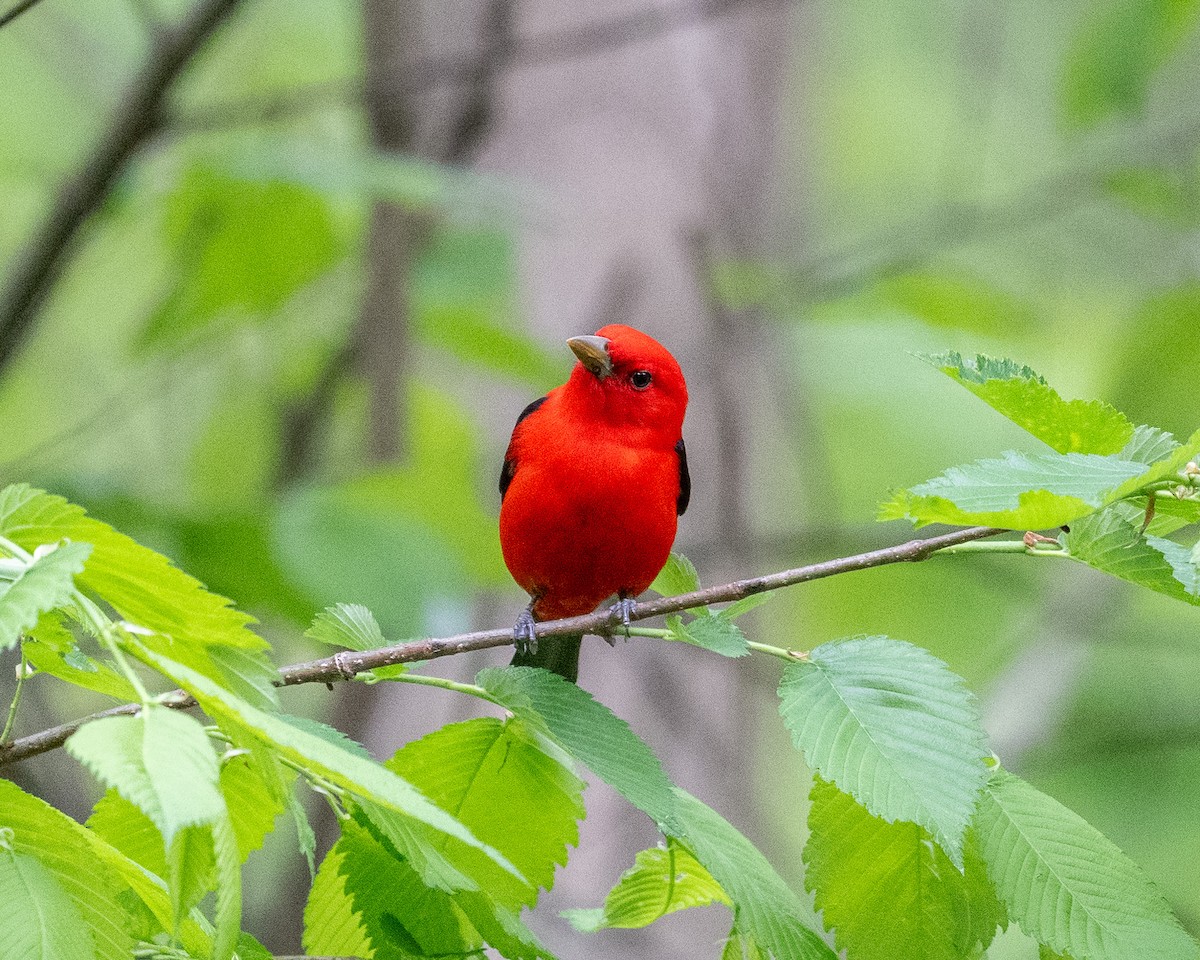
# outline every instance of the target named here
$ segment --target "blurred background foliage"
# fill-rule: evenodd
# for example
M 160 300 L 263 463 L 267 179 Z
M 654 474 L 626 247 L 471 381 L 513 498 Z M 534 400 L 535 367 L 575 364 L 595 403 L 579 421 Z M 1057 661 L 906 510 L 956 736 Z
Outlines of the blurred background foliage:
M 77 236 L 62 272 L 0 376 L 0 482 L 28 481 L 64 494 L 153 547 L 257 615 L 283 662 L 315 655 L 300 634 L 314 612 L 335 600 L 368 604 L 391 639 L 511 622 L 522 602 L 499 557 L 495 476 L 515 413 L 568 372 L 560 334 L 590 332 L 596 316 L 571 309 L 591 288 L 554 303 L 530 292 L 549 265 L 529 236 L 609 230 L 607 220 L 582 218 L 537 166 L 478 157 L 469 125 L 457 148 L 390 142 L 371 102 L 371 22 L 379 3 L 244 0 L 171 87 L 158 119 Z M 782 28 L 786 51 L 775 92 L 769 210 L 754 250 L 722 249 L 706 260 L 703 287 L 777 362 L 765 372 L 772 429 L 747 428 L 741 498 L 748 547 L 682 527 L 680 543 L 706 577 L 778 568 L 907 538 L 903 526 L 873 527 L 874 508 L 891 487 L 918 482 L 957 462 L 1037 444 L 910 355 L 950 349 L 1012 357 L 1035 368 L 1066 396 L 1106 398 L 1134 419 L 1188 435 L 1197 425 L 1200 348 L 1200 36 L 1198 0 L 954 0 L 733 2 L 653 7 L 608 3 L 581 26 L 530 13 L 525 46 L 459 42 L 461 0 L 414 41 L 417 60 L 398 66 L 413 91 L 510 65 L 527 49 L 570 62 L 571 44 L 536 46 L 539 22 L 611 71 L 657 50 L 635 44 L 648 23 L 666 44 L 732 29 L 744 8 Z M 1092 821 L 1149 871 L 1193 935 L 1200 935 L 1200 648 L 1195 610 L 1087 571 L 1013 558 L 946 557 L 798 587 L 756 613 L 762 638 L 806 648 L 838 635 L 887 633 L 926 646 L 964 675 L 983 700 L 994 747 L 1006 763 Z M 188 18 L 192 0 L 45 0 L 0 33 L 0 280 L 10 279 L 67 179 L 85 167 L 161 31 Z M 779 768 L 777 730 L 739 750 L 758 759 L 760 837 L 797 878 L 804 775 Z M 402 322 L 373 328 L 367 308 L 379 287 L 382 205 L 400 211 L 417 243 L 384 275 Z M 74 694 L 41 696 L 23 732 L 97 706 Z M 690 357 L 734 363 L 738 339 L 692 333 Z M 43 757 L 17 773 L 46 792 L 72 779 Z M 290 942 L 264 891 L 250 907 L 268 942 Z M 710 510 L 730 494 L 700 462 L 696 498 Z M 1030 944 L 1012 932 L 991 949 L 992 957 L 1033 957 Z M 296 870 L 297 855 L 280 843 L 257 870 Z M 504 89 L 500 109 L 519 115 L 520 86 Z M 714 382 L 685 362 L 695 398 Z M 684 432 L 719 430 L 701 408 Z M 671 345 L 673 332 L 634 316 Z M 61 802 L 82 814 L 90 795 Z

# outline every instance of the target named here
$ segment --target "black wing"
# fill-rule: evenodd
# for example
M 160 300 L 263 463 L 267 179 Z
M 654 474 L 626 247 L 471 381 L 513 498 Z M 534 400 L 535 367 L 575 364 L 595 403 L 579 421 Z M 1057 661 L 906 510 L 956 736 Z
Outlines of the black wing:
M 505 458 L 499 480 L 499 489 L 502 502 L 516 471 L 516 460 Z M 548 398 L 544 396 L 533 401 L 527 405 L 518 417 L 514 428 L 514 432 L 521 422 L 537 410 Z
M 677 500 L 677 515 L 684 515 L 690 501 L 691 485 L 684 440 L 681 438 L 674 447 L 679 457 L 679 472 L 680 488 Z

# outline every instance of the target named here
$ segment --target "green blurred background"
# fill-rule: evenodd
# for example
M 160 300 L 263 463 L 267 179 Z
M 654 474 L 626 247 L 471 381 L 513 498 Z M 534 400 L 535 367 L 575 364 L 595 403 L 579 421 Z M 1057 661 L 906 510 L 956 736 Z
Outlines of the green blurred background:
M 655 333 L 681 357 L 694 400 L 686 431 L 697 487 L 678 541 L 708 583 L 901 541 L 910 531 L 872 520 L 888 489 L 924 480 L 953 463 L 1039 445 L 911 355 L 944 348 L 1012 357 L 1035 368 L 1066 396 L 1106 398 L 1134 419 L 1188 435 L 1196 427 L 1200 358 L 1200 36 L 1198 0 L 699 2 L 613 0 L 573 11 L 542 2 L 242 0 L 161 93 L 158 110 L 63 247 L 61 265 L 19 339 L 11 322 L 14 277 L 48 251 L 44 227 L 67 189 L 79 189 L 145 73 L 199 9 L 189 0 L 44 0 L 0 32 L 0 337 L 12 338 L 0 371 L 0 482 L 31 482 L 75 499 L 255 613 L 282 663 L 317 655 L 300 634 L 315 611 L 336 600 L 367 603 L 392 639 L 510 623 L 523 602 L 498 553 L 495 477 L 515 414 L 569 371 L 562 338 L 622 319 Z M 756 637 L 801 648 L 854 633 L 886 633 L 931 648 L 979 694 L 994 748 L 1006 764 L 1089 819 L 1146 868 L 1193 935 L 1200 935 L 1200 660 L 1196 610 L 1097 574 L 1021 557 L 956 557 L 825 580 L 782 594 L 749 621 Z M 774 714 L 772 671 L 634 643 L 585 663 L 583 682 L 648 737 L 676 779 L 744 827 L 798 886 L 806 778 Z M 467 710 L 429 695 L 357 689 L 289 693 L 288 709 L 324 715 L 381 753 Z M 654 832 L 594 786 L 590 833 L 556 894 L 560 906 L 592 905 Z M 249 928 L 279 950 L 294 948 L 305 869 L 286 834 L 251 865 Z M 23 762 L 12 775 L 82 817 L 96 790 L 63 755 Z M 693 956 L 698 933 L 672 917 L 658 946 L 614 931 L 584 945 L 588 956 Z M 87 695 L 32 684 L 19 734 L 99 707 Z M 988 955 L 1033 958 L 1035 947 L 1011 930 Z M 467 675 L 500 655 L 448 666 Z M 570 937 L 549 910 L 545 929 Z

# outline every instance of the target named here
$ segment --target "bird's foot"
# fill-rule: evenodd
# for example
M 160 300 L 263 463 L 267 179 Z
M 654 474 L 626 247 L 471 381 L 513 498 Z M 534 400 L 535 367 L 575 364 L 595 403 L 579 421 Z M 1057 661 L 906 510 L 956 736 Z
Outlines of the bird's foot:
M 610 611 L 610 619 L 617 620 L 623 625 L 626 640 L 630 636 L 629 631 L 632 616 L 637 606 L 637 600 L 627 597 L 622 597 L 613 606 Z M 611 646 L 616 644 L 612 636 L 604 637 Z
M 519 616 L 513 628 L 514 643 L 519 653 L 532 655 L 537 653 L 538 642 L 535 630 L 536 621 L 533 615 L 531 603 Z

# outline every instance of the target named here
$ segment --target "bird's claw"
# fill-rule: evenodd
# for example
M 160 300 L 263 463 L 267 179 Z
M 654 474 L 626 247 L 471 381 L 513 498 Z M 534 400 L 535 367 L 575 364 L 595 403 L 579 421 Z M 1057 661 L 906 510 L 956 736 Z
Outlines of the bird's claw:
M 610 614 L 610 619 L 618 619 L 623 626 L 626 639 L 630 636 L 629 630 L 631 623 L 631 618 L 637 606 L 637 602 L 634 598 L 621 597 L 611 609 Z M 611 646 L 615 645 L 614 637 L 608 636 L 606 640 Z
M 531 608 L 526 608 L 519 616 L 513 628 L 514 642 L 518 653 L 534 655 L 537 653 L 538 643 L 535 631 L 535 620 Z

